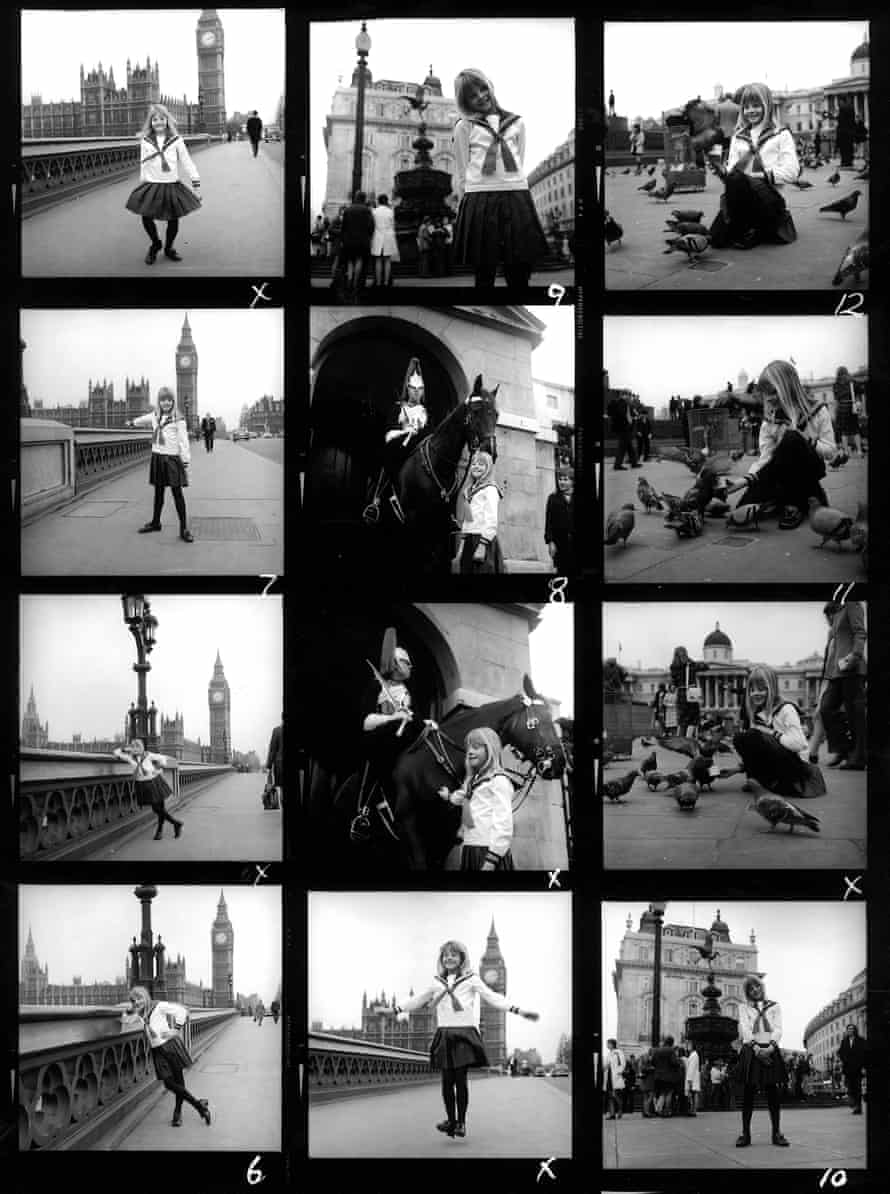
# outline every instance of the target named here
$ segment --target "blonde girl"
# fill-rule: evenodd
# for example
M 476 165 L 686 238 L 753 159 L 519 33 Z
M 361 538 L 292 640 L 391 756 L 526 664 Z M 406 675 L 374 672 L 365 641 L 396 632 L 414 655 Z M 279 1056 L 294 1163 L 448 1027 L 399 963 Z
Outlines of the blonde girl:
M 466 779 L 464 785 L 453 792 L 444 787 L 438 790 L 439 797 L 461 808 L 464 833 L 461 854 L 461 871 L 514 870 L 511 848 L 513 833 L 512 799 L 514 786 L 502 767 L 502 743 L 496 732 L 487 726 L 469 731 L 465 739 L 466 759 Z
M 461 526 L 462 546 L 459 568 L 462 574 L 483 574 L 501 573 L 505 571 L 502 554 L 498 538 L 498 511 L 502 495 L 494 479 L 494 461 L 491 455 L 483 450 L 473 453 L 469 468 L 470 482 L 463 494 L 467 512 Z
M 184 1083 L 183 1071 L 192 1065 L 192 1060 L 182 1040 L 182 1031 L 188 1018 L 188 1008 L 178 1003 L 153 1001 L 146 987 L 137 986 L 130 991 L 128 1005 L 121 1018 L 121 1029 L 126 1030 L 142 1025 L 146 1032 L 157 1077 L 176 1099 L 171 1126 L 180 1127 L 182 1123 L 181 1113 L 183 1101 L 191 1104 L 208 1126 L 212 1123 L 208 1100 L 197 1098 L 188 1091 Z
M 173 246 L 179 227 L 179 220 L 201 206 L 201 200 L 193 193 L 200 188 L 200 179 L 192 159 L 169 111 L 163 104 L 151 104 L 140 137 L 140 182 L 127 199 L 126 208 L 142 218 L 142 224 L 149 237 L 150 245 L 145 258 L 146 264 L 153 265 L 162 247 L 155 220 L 167 221 L 165 240 L 163 244 L 164 256 L 173 261 L 183 260 Z M 180 174 L 187 175 L 190 187 L 180 180 Z
M 183 490 L 189 483 L 190 447 L 186 422 L 176 408 L 175 396 L 170 388 L 162 387 L 158 392 L 156 410 L 133 419 L 126 425 L 134 427 L 149 427 L 153 433 L 149 480 L 154 489 L 154 505 L 152 519 L 140 528 L 139 533 L 159 532 L 162 528 L 160 520 L 167 486 L 171 489 L 180 524 L 179 538 L 188 543 L 193 542 L 193 536 L 187 525 L 187 513 Z

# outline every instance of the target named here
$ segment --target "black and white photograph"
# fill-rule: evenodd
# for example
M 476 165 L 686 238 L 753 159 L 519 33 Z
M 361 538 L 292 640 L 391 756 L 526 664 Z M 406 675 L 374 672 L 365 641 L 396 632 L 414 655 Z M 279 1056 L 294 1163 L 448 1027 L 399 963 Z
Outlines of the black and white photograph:
M 444 1162 L 480 1158 L 567 1158 L 571 1156 L 572 992 L 571 897 L 570 893 L 392 892 L 351 893 L 309 891 L 309 939 L 308 1130 L 310 1158 L 421 1158 Z
M 867 609 L 846 586 L 840 586 L 823 601 L 605 603 L 603 610 L 603 833 L 605 864 L 608 869 L 772 869 L 863 868 L 866 864 L 867 818 Z
M 23 576 L 145 575 L 168 576 L 282 574 L 284 565 L 284 322 L 282 309 L 245 310 L 64 310 L 29 309 L 21 311 L 22 386 L 20 400 L 21 557 Z
M 506 287 L 521 300 L 528 288 L 574 284 L 575 194 L 575 40 L 573 19 L 541 16 L 536 19 L 492 18 L 312 22 L 309 33 L 310 139 L 309 251 L 313 286 L 326 288 L 336 302 L 355 302 L 393 287 Z M 529 90 L 529 61 L 547 62 L 547 85 Z
M 604 23 L 604 73 L 607 92 L 605 166 L 599 178 L 605 209 L 605 286 L 611 290 L 862 290 L 869 284 L 870 46 L 868 21 L 722 21 L 717 24 L 677 21 Z
M 574 688 L 573 605 L 563 603 L 527 604 L 419 603 L 353 610 L 302 611 L 290 629 L 297 672 L 297 711 L 290 720 L 298 728 L 312 857 L 321 859 L 323 873 L 365 877 L 378 884 L 407 871 L 500 871 L 566 868 L 571 861 Z
M 21 15 L 21 154 L 22 276 L 175 278 L 236 276 L 269 277 L 284 274 L 285 19 L 283 9 L 25 10 Z
M 282 893 L 278 886 L 143 885 L 21 885 L 18 906 L 18 1068 L 16 1093 L 21 1161 L 38 1152 L 280 1152 L 282 1148 Z
M 303 494 L 303 530 L 311 559 L 349 571 L 489 576 L 505 573 L 574 574 L 575 370 L 575 320 L 572 306 L 311 308 L 309 319 L 311 379 L 310 434 Z
M 869 381 L 867 320 L 822 316 L 607 317 L 604 321 L 603 471 L 604 571 L 606 582 L 659 583 L 830 583 L 868 579 L 868 453 Z
M 604 1169 L 847 1171 L 867 1168 L 867 1079 L 875 1068 L 868 1041 L 866 906 L 863 900 L 603 902 L 602 909 L 602 1054 L 600 1066 Z M 678 1122 L 642 1124 L 644 1119 Z
M 125 862 L 129 861 L 278 860 L 282 859 L 283 633 L 281 599 L 274 596 L 156 596 L 131 592 L 120 595 L 23 595 L 20 599 L 20 716 L 18 817 L 21 860 L 39 862 L 66 859 Z

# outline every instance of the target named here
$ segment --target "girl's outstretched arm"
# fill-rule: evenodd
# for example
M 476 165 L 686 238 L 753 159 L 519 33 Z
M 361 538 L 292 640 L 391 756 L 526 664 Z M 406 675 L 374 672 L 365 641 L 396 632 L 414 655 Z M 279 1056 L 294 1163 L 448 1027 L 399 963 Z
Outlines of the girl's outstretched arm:
M 430 1002 L 436 993 L 434 988 L 430 986 L 426 990 L 415 996 L 409 998 L 403 1002 L 397 1004 L 392 1008 L 386 1008 L 387 1012 L 391 1012 L 397 1014 L 417 1010 Z

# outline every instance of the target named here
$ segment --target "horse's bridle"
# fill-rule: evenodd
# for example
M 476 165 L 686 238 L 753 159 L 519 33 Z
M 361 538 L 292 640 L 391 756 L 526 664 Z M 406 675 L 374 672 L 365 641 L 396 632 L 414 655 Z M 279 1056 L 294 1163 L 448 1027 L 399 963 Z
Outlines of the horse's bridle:
M 472 452 L 476 450 L 480 441 L 477 436 L 474 441 L 468 441 L 470 452 L 462 475 L 459 479 L 457 470 L 460 463 L 460 458 L 455 460 L 445 457 L 446 463 L 455 466 L 455 474 L 453 482 L 449 485 L 445 485 L 436 473 L 430 454 L 430 447 L 444 424 L 440 423 L 430 436 L 426 437 L 421 443 L 419 450 L 424 467 L 439 492 L 442 501 L 446 503 L 450 501 L 465 482 L 469 472 Z M 480 397 L 471 395 L 465 404 L 462 421 L 465 429 L 469 422 L 471 412 L 468 404 L 485 400 Z

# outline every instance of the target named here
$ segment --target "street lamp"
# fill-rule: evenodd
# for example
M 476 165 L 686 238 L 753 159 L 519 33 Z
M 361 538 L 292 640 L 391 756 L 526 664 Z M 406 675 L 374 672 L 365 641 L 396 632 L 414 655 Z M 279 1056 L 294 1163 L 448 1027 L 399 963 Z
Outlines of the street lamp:
M 362 190 L 362 156 L 364 133 L 364 110 L 367 66 L 367 59 L 372 44 L 366 28 L 366 22 L 363 20 L 360 31 L 355 40 L 355 44 L 358 55 L 357 74 L 356 124 L 350 202 L 354 201 L 355 194 Z
M 656 1048 L 659 1044 L 661 1036 L 660 1010 L 661 994 L 661 950 L 663 919 L 666 907 L 666 901 L 650 902 L 650 912 L 655 922 L 655 936 L 653 982 L 653 999 L 651 1033 L 651 1047 Z
M 137 651 L 137 662 L 132 666 L 137 675 L 137 700 L 135 706 L 131 705 L 129 712 L 129 740 L 141 739 L 149 750 L 157 747 L 155 719 L 150 715 L 147 703 L 146 678 L 151 666 L 146 659 L 156 644 L 157 619 L 152 615 L 149 601 L 139 594 L 124 594 L 121 599 L 124 620 L 135 640 Z

